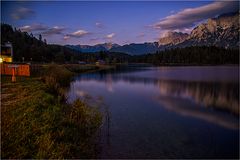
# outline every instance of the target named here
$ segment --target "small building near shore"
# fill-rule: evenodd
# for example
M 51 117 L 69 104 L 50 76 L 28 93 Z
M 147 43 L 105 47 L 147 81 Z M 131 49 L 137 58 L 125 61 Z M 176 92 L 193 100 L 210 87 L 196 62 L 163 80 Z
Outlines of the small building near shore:
M 103 60 L 98 60 L 96 63 L 96 65 L 105 65 L 107 63 Z
M 78 64 L 83 64 L 83 65 L 87 63 L 84 61 L 78 61 Z

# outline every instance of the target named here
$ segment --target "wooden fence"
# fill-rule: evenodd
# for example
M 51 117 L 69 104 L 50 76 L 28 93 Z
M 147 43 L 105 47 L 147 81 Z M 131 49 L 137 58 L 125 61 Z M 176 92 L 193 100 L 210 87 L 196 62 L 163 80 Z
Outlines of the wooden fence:
M 26 64 L 16 64 L 10 63 L 12 64 L 8 63 L 1 63 L 1 75 L 12 75 L 13 73 L 13 69 L 14 67 L 12 66 L 16 66 L 15 73 L 16 76 L 30 76 L 30 65 Z

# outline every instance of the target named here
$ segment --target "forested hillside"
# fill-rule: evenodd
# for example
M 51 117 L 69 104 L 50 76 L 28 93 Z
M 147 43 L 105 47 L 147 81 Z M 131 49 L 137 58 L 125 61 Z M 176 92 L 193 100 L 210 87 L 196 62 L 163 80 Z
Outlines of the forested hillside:
M 135 56 L 131 57 L 131 61 L 137 63 L 151 63 L 157 65 L 204 65 L 208 64 L 212 65 L 227 64 L 239 64 L 239 50 L 235 49 L 228 49 L 220 48 L 212 46 L 209 47 L 205 46 L 200 47 L 198 46 L 191 46 L 193 47 L 179 48 L 163 51 L 159 51 L 154 54 L 150 54 L 138 56 Z
M 77 54 L 77 51 L 72 50 L 68 48 L 58 45 L 51 45 L 47 44 L 46 40 L 41 38 L 41 35 L 39 35 L 39 39 L 35 38 L 32 34 L 28 34 L 27 32 L 22 32 L 11 26 L 7 24 L 1 24 L 1 45 L 2 45 L 7 42 L 11 42 L 13 46 L 14 57 L 14 61 L 18 62 L 22 61 L 23 56 L 25 61 L 45 62 L 49 62 L 53 61 L 60 62 L 69 61 L 75 57 L 73 56 Z
M 59 45 L 47 44 L 47 41 L 42 39 L 40 34 L 38 39 L 31 34 L 18 30 L 7 24 L 1 24 L 1 46 L 7 42 L 11 42 L 13 46 L 13 50 L 14 54 L 13 58 L 15 62 L 22 62 L 22 58 L 23 56 L 25 61 L 38 62 L 46 62 L 69 63 L 77 63 L 78 61 L 95 62 L 100 59 L 105 60 L 110 63 L 111 62 L 117 63 L 118 62 L 123 62 L 128 61 L 129 55 L 120 53 L 108 52 L 104 52 L 102 51 L 94 53 L 87 53 L 81 54 L 81 52 L 72 49 L 64 46 Z

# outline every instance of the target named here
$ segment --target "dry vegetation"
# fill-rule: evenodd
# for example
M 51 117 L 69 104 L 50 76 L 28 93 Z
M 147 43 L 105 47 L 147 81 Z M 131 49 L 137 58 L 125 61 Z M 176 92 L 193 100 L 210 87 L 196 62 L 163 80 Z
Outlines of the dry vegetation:
M 11 83 L 8 77 L 2 77 L 1 86 L 1 158 L 96 158 L 95 142 L 96 134 L 102 122 L 102 115 L 97 107 L 90 107 L 79 100 L 77 100 L 71 105 L 64 103 L 64 97 L 62 93 L 62 86 L 69 84 L 72 73 L 65 68 L 62 68 L 58 66 L 50 66 L 47 71 L 45 76 L 32 78 L 24 78 L 15 83 Z

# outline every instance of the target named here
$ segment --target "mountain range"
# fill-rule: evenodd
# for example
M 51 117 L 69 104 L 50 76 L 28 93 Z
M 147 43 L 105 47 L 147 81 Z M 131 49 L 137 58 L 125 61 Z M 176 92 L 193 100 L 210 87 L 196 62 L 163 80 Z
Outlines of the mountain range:
M 170 49 L 177 48 L 182 48 L 190 46 L 214 46 L 228 48 L 239 48 L 240 43 L 239 42 L 239 13 L 237 12 L 231 13 L 223 14 L 217 17 L 209 19 L 204 23 L 198 25 L 189 33 L 191 34 L 179 32 L 169 32 L 163 37 L 159 38 L 159 42 L 137 44 L 133 43 L 124 45 L 120 45 L 111 43 L 98 44 L 93 46 L 87 45 L 67 45 L 65 46 L 78 51 L 85 52 L 94 52 L 105 51 L 126 53 L 132 55 L 138 55 L 150 53 L 153 53 L 160 50 Z
M 79 51 L 84 52 L 93 52 L 106 51 L 111 50 L 113 48 L 120 47 L 120 45 L 111 43 L 104 43 L 102 44 L 97 44 L 93 46 L 87 45 L 66 45 L 66 47 Z

